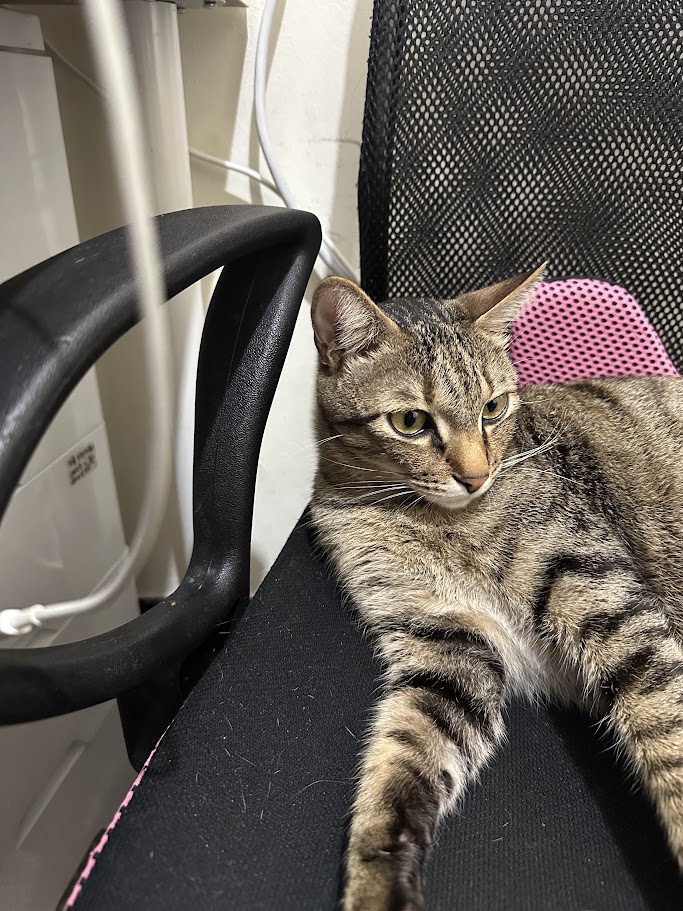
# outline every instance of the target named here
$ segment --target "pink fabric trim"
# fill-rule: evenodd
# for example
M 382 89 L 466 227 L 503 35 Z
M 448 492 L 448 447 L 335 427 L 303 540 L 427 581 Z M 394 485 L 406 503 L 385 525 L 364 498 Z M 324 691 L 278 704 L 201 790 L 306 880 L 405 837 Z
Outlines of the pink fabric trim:
M 123 811 L 130 803 L 136 789 L 143 777 L 166 731 L 165 731 L 151 752 L 108 826 L 97 845 L 91 851 L 87 861 L 71 893 L 63 906 L 62 911 L 68 911 L 73 908 L 85 882 L 93 870 L 97 858 L 105 847 L 111 833 L 121 818 Z
M 510 352 L 519 374 L 521 386 L 536 383 L 564 383 L 585 378 L 658 375 L 675 376 L 677 372 L 656 332 L 635 299 L 621 287 L 593 279 L 569 279 L 539 284 L 536 296 L 522 312 L 513 327 Z

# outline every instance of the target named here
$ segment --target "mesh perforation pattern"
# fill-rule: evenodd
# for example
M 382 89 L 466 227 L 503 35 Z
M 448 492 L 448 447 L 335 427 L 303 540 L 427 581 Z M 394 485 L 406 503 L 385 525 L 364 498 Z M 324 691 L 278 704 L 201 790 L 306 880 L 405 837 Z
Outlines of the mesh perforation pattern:
M 636 301 L 624 289 L 608 283 L 592 280 L 571 279 L 540 283 L 532 301 L 526 305 L 513 326 L 510 353 L 517 369 L 521 386 L 539 383 L 563 383 L 588 378 L 631 376 L 675 376 L 677 372 L 659 338 Z
M 683 10 L 678 2 L 596 0 L 560 3 L 544 0 L 517 4 L 479 0 L 375 0 L 359 185 L 362 278 L 365 289 L 377 299 L 412 296 L 451 296 L 550 260 L 550 277 L 572 275 L 595 276 L 625 288 L 640 303 L 679 370 L 683 367 L 683 195 L 681 175 L 683 140 Z

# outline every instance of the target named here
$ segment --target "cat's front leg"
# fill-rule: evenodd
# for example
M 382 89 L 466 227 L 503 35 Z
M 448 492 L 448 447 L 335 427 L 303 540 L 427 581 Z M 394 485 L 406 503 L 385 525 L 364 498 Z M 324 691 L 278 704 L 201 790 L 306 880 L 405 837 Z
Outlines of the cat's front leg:
M 494 751 L 504 733 L 501 711 L 505 687 L 503 665 L 497 649 L 479 632 L 454 624 L 447 626 L 412 626 L 385 636 L 383 652 L 389 660 L 388 686 L 377 713 L 362 767 L 360 784 L 354 807 L 346 864 L 345 911 L 414 911 L 423 908 L 422 870 L 440 818 L 451 808 Z

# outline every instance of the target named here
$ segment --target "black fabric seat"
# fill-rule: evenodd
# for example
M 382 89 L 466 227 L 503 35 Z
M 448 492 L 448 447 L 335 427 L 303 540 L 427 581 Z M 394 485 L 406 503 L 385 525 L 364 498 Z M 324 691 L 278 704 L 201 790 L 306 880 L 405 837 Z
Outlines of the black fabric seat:
M 130 909 L 244 909 L 250 911 L 322 911 L 334 908 L 340 891 L 342 852 L 358 757 L 378 685 L 379 668 L 314 548 L 304 520 L 294 533 L 242 619 L 227 634 L 226 646 L 173 721 L 84 885 L 74 908 L 119 911 Z M 634 793 L 606 744 L 582 718 L 517 704 L 509 710 L 509 742 L 455 815 L 443 827 L 428 870 L 428 907 L 433 911 L 452 909 L 598 909 L 602 911 L 681 908 L 683 888 L 649 804 Z

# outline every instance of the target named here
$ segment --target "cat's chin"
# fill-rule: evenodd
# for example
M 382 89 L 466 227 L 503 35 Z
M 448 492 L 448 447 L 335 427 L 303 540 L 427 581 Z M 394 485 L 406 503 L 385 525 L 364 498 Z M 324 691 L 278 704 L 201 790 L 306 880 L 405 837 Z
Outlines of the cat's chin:
M 489 478 L 481 488 L 473 493 L 469 493 L 463 485 L 454 481 L 458 489 L 451 492 L 446 492 L 437 494 L 431 493 L 420 492 L 421 497 L 426 501 L 438 506 L 449 511 L 455 511 L 467 508 L 477 499 L 481 497 L 491 486 L 493 482 L 494 478 Z
M 421 496 L 425 501 L 449 511 L 456 511 L 466 508 L 477 496 L 465 493 L 464 495 L 430 495 L 422 494 Z

